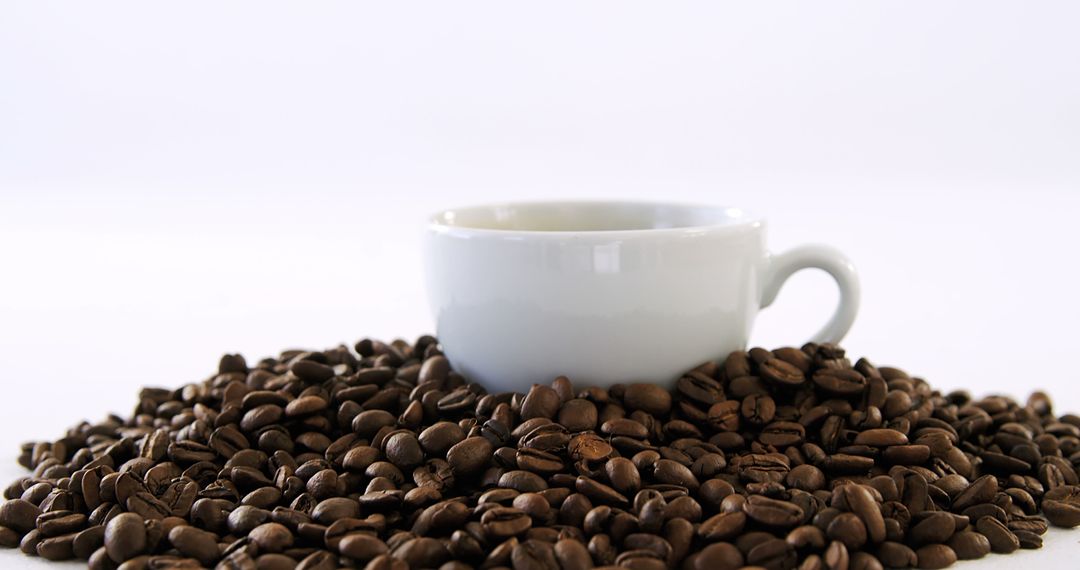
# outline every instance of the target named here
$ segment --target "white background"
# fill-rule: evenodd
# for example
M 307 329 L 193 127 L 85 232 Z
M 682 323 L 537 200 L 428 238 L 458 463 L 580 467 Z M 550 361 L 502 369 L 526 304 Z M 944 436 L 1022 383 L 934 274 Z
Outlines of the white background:
M 0 436 L 0 472 L 5 482 L 21 474 L 13 460 L 21 440 L 56 437 L 77 420 L 130 410 L 140 384 L 173 386 L 205 377 L 225 350 L 255 358 L 288 346 L 322 347 L 370 336 L 411 338 L 434 329 L 423 298 L 417 244 L 424 217 L 436 208 L 480 202 L 557 197 L 661 199 L 739 205 L 767 216 L 776 250 L 815 240 L 846 250 L 862 272 L 863 310 L 846 343 L 851 353 L 922 374 L 938 387 L 1025 396 L 1037 386 L 1049 389 L 1063 409 L 1080 410 L 1076 348 L 1080 306 L 1076 247 L 1080 242 L 1080 6 L 1074 2 L 640 3 L 636 2 L 454 3 L 0 2 L 0 357 L 4 392 Z M 826 276 L 808 273 L 797 275 L 759 320 L 755 344 L 800 344 L 830 313 L 837 297 Z M 1033 560 L 1047 569 L 1073 567 L 1066 554 L 1078 537 L 1064 533 L 1044 552 L 971 564 L 972 569 Z M 0 553 L 4 568 L 26 563 L 21 557 Z

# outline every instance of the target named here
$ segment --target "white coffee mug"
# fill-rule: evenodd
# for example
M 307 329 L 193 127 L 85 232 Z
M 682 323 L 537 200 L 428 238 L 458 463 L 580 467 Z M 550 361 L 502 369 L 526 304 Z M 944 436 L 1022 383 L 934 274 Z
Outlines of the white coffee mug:
M 817 342 L 839 342 L 852 325 L 859 301 L 859 285 L 854 267 L 839 251 L 820 245 L 803 246 L 776 256 L 765 250 L 765 221 L 734 208 L 660 203 L 614 202 L 541 202 L 504 204 L 446 210 L 432 217 L 424 240 L 427 290 L 442 347 L 455 369 L 492 391 L 521 391 L 564 374 L 579 385 L 607 386 L 619 382 L 667 383 L 702 362 L 724 358 L 729 352 L 745 348 L 758 310 L 771 304 L 785 280 L 797 270 L 816 267 L 829 273 L 839 285 L 840 304 L 829 322 L 811 340 Z

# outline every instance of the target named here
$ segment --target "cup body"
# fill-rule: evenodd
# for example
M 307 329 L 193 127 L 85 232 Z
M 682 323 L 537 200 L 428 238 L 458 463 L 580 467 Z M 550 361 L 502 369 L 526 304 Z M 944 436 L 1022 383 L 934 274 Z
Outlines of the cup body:
M 444 351 L 457 370 L 493 391 L 522 391 L 563 374 L 582 385 L 606 386 L 619 382 L 669 382 L 696 365 L 745 347 L 759 306 L 767 259 L 763 221 L 736 209 L 704 206 L 616 202 L 550 202 L 497 205 L 444 211 L 432 218 L 425 241 L 427 291 Z

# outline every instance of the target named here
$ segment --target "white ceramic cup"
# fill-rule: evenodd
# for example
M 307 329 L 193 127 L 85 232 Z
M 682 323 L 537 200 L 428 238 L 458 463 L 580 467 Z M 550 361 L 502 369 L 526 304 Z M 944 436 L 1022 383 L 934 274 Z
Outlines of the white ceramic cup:
M 658 203 L 614 202 L 540 202 L 491 205 L 442 211 L 430 219 L 425 242 L 427 291 L 436 322 L 437 334 L 450 361 L 458 371 L 492 391 L 521 391 L 564 374 L 580 385 L 606 386 L 619 382 L 669 382 L 700 363 L 725 357 L 729 352 L 745 348 L 758 310 L 772 303 L 785 280 L 798 269 L 820 268 L 835 278 L 840 290 L 839 306 L 830 320 L 811 340 L 817 342 L 839 342 L 852 325 L 859 301 L 859 285 L 854 267 L 840 252 L 826 246 L 808 245 L 775 256 L 765 249 L 765 221 L 734 208 Z

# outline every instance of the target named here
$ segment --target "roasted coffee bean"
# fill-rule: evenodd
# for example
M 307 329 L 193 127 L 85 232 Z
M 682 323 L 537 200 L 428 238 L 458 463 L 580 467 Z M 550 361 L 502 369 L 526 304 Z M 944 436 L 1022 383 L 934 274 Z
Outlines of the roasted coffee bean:
M 701 538 L 707 542 L 728 541 L 739 535 L 743 530 L 746 524 L 747 516 L 743 511 L 735 511 L 733 512 L 721 513 L 709 518 L 702 522 L 698 529 L 698 533 Z
M 662 387 L 654 384 L 647 384 L 638 383 L 628 385 L 624 390 L 623 401 L 628 410 L 641 410 L 655 416 L 665 416 L 671 411 L 672 398 L 670 392 Z
M 813 374 L 812 379 L 815 384 L 824 391 L 843 396 L 852 396 L 862 394 L 867 384 L 866 378 L 856 371 L 848 369 L 822 368 Z
M 908 439 L 906 435 L 899 431 L 891 429 L 870 429 L 861 432 L 856 436 L 853 443 L 856 445 L 867 445 L 877 447 L 896 446 L 908 444 Z
M 110 559 L 117 564 L 121 563 L 143 552 L 147 545 L 147 530 L 141 517 L 133 513 L 123 513 L 112 518 L 105 527 L 104 546 Z
M 840 513 L 826 526 L 826 534 L 829 539 L 842 542 L 851 552 L 860 549 L 867 541 L 867 531 L 865 526 L 861 519 L 853 513 Z
M 454 445 L 448 450 L 446 458 L 454 472 L 463 475 L 469 475 L 481 471 L 489 461 L 495 449 L 494 445 L 487 439 L 483 437 L 469 437 Z
M 189 526 L 177 526 L 167 533 L 169 543 L 183 555 L 195 559 L 203 566 L 211 566 L 220 556 L 218 545 L 218 538 L 215 534 Z
M 802 519 L 804 512 L 800 507 L 792 503 L 777 500 L 758 495 L 754 495 L 749 497 L 743 506 L 743 510 L 749 518 L 765 526 L 777 528 L 788 528 L 796 526 Z
M 35 505 L 23 499 L 12 499 L 0 504 L 0 525 L 13 530 L 21 534 L 23 534 L 35 528 L 37 517 L 41 514 L 41 510 Z
M 292 546 L 294 539 L 292 532 L 285 525 L 274 522 L 265 523 L 253 529 L 248 535 L 248 539 L 259 548 L 259 552 L 268 552 L 273 553 L 282 552 Z
M 824 488 L 827 482 L 825 474 L 818 468 L 809 464 L 804 464 L 792 468 L 787 474 L 785 478 L 786 485 L 790 488 L 811 492 L 819 490 Z
M 376 536 L 369 534 L 357 532 L 346 536 L 342 538 L 338 546 L 338 551 L 344 556 L 360 562 L 366 562 L 389 552 L 388 546 Z
M 972 531 L 963 531 L 955 534 L 950 538 L 947 544 L 955 553 L 959 560 L 968 560 L 982 558 L 991 552 L 991 546 L 989 541 L 985 535 Z
M 1043 496 L 1042 505 L 1043 513 L 1050 523 L 1062 527 L 1070 528 L 1080 525 L 1080 487 L 1073 485 L 1067 485 L 1058 487 L 1049 491 Z
M 519 509 L 507 507 L 495 507 L 484 512 L 481 518 L 484 532 L 487 536 L 499 539 L 503 539 L 522 534 L 532 526 L 531 517 Z
M 75 534 L 67 534 L 65 535 L 50 537 L 44 537 L 36 546 L 36 554 L 45 560 L 58 561 L 74 559 L 73 542 Z
M 534 384 L 522 402 L 520 412 L 521 418 L 525 420 L 533 418 L 554 418 L 560 407 L 563 402 L 556 391 L 546 385 Z
M 105 526 L 101 525 L 96 525 L 79 532 L 75 535 L 72 543 L 73 553 L 75 557 L 83 560 L 88 560 L 93 553 L 104 545 Z
M 918 568 L 933 570 L 945 568 L 956 562 L 957 556 L 953 550 L 944 544 L 932 544 L 919 548 L 916 552 L 918 563 Z
M 881 544 L 878 548 L 878 557 L 885 566 L 891 568 L 908 568 L 915 567 L 918 563 L 918 558 L 916 552 L 906 545 L 897 542 L 887 541 Z
M 908 540 L 915 546 L 926 544 L 942 544 L 947 542 L 954 532 L 956 525 L 951 514 L 940 512 L 934 512 L 925 517 L 919 522 L 913 525 L 909 530 Z
M 52 511 L 54 512 L 44 513 L 37 518 L 36 525 L 39 531 L 46 537 L 52 537 L 72 533 L 81 529 L 86 526 L 87 520 L 86 515 L 65 511 Z
M 976 400 L 964 393 L 939 394 L 922 380 L 860 358 L 853 366 L 842 349 L 832 344 L 731 353 L 723 363 L 706 363 L 683 375 L 671 388 L 632 382 L 604 388 L 577 387 L 564 376 L 520 394 L 489 394 L 454 371 L 432 336 L 414 344 L 369 340 L 321 352 L 289 351 L 251 365 L 237 355 L 224 356 L 208 380 L 174 390 L 144 389 L 133 417 L 81 424 L 57 441 L 25 445 L 18 459 L 33 475 L 8 487 L 0 513 L 0 544 L 50 559 L 85 558 L 92 568 L 143 567 L 270 569 L 363 566 L 376 570 L 495 568 L 588 568 L 595 564 L 659 570 L 667 567 L 868 570 L 892 567 L 943 567 L 953 560 L 1040 546 L 1049 521 L 1060 526 L 1080 525 L 1075 462 L 1080 458 L 1080 416 L 1055 417 L 1045 393 L 1023 405 L 1003 396 Z
M 977 520 L 975 527 L 977 531 L 987 537 L 993 552 L 1006 554 L 1011 553 L 1018 549 L 1020 545 L 1017 538 L 1005 525 L 995 518 L 985 516 Z
M 758 566 L 770 569 L 777 569 L 794 568 L 798 562 L 797 554 L 793 546 L 781 539 L 775 538 L 770 538 L 751 548 L 746 554 L 746 564 L 754 566 Z

